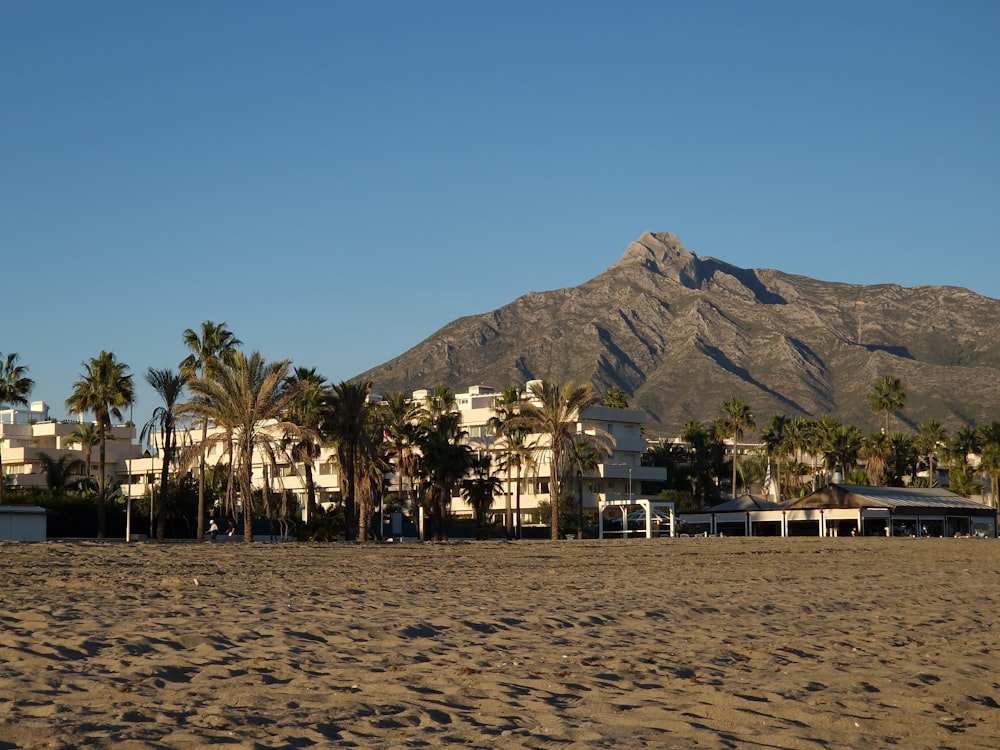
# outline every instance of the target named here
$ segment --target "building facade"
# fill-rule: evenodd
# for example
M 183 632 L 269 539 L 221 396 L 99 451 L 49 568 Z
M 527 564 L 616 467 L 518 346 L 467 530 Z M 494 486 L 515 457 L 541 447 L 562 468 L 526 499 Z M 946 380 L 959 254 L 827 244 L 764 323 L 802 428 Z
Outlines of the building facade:
M 641 457 L 648 445 L 642 436 L 643 412 L 632 409 L 619 409 L 596 406 L 583 410 L 575 427 L 579 434 L 608 435 L 613 439 L 612 451 L 593 469 L 572 478 L 567 488 L 577 495 L 582 481 L 584 509 L 596 512 L 600 499 L 638 497 L 644 482 L 663 482 L 666 478 L 666 469 L 641 465 Z M 494 404 L 499 394 L 493 387 L 478 385 L 455 395 L 455 404 L 467 444 L 479 454 L 488 453 L 493 457 L 493 474 L 501 480 L 504 490 L 495 500 L 491 513 L 502 519 L 509 509 L 513 514 L 519 494 L 522 524 L 539 522 L 539 504 L 549 501 L 549 487 L 552 468 L 540 436 L 527 436 L 526 443 L 536 446 L 530 468 L 523 470 L 520 478 L 503 470 L 504 438 L 496 436 L 492 421 L 497 415 Z M 279 457 L 277 466 L 266 469 L 262 457 L 257 455 L 253 469 L 254 488 L 262 488 L 266 478 L 272 492 L 289 492 L 305 512 L 307 488 L 304 466 L 286 456 Z M 128 459 L 123 494 L 136 499 L 149 497 L 151 489 L 159 482 L 161 462 L 155 439 L 146 454 Z M 341 491 L 340 475 L 334 448 L 325 444 L 311 466 L 318 505 L 327 506 L 340 500 Z M 178 445 L 190 452 L 201 440 L 201 428 L 193 426 L 178 433 Z M 214 443 L 207 452 L 206 463 L 210 467 L 227 460 L 223 443 Z M 472 517 L 473 510 L 459 494 L 452 498 L 452 513 Z M 399 475 L 392 473 L 386 476 L 387 493 L 401 494 Z M 412 401 L 423 402 L 432 394 L 424 389 L 412 392 Z M 171 471 L 192 471 L 191 461 L 182 466 L 179 462 Z M 218 429 L 210 427 L 213 435 Z
M 81 423 L 71 420 L 56 420 L 49 418 L 49 406 L 44 401 L 35 401 L 26 409 L 8 409 L 0 411 L 0 472 L 7 488 L 46 488 L 47 483 L 43 468 L 43 455 L 55 460 L 67 454 L 79 460 L 83 469 L 80 473 L 80 479 L 88 474 L 95 478 L 99 470 L 98 447 L 94 446 L 91 451 L 89 472 L 85 466 L 87 449 L 71 437 Z M 106 442 L 106 473 L 111 482 L 116 483 L 127 479 L 127 462 L 141 455 L 141 449 L 135 442 L 135 428 L 130 425 L 115 425 L 110 428 Z

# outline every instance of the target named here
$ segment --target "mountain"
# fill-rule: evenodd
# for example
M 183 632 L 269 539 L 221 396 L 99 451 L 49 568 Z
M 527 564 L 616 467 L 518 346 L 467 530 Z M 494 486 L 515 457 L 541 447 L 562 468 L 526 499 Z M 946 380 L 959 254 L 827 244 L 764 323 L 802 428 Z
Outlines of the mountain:
M 744 269 L 687 251 L 675 234 L 647 233 L 629 245 L 623 257 L 599 276 L 574 288 L 528 294 L 492 312 L 459 318 L 400 356 L 358 376 L 373 381 L 375 392 L 448 386 L 460 391 L 479 383 L 501 388 L 539 378 L 591 383 L 601 392 L 617 384 L 648 417 L 649 435 L 676 435 L 686 418 L 710 421 L 720 416 L 722 403 L 734 394 L 743 397 L 761 425 L 773 414 L 837 417 L 866 431 L 877 429 L 882 419 L 871 412 L 867 395 L 879 377 L 890 374 L 906 383 L 908 406 L 893 421 L 893 429 L 913 429 L 917 423 L 935 417 L 947 427 L 1000 420 L 1000 302 L 956 287 L 842 284 L 821 281 L 768 269 Z

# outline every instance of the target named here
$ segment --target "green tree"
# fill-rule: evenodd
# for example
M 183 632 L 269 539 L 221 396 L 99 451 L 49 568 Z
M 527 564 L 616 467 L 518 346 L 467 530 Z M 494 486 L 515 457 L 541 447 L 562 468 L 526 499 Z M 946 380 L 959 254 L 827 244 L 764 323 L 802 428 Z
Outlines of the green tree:
M 891 457 L 891 451 L 888 434 L 879 431 L 872 433 L 861 440 L 858 456 L 865 464 L 864 468 L 867 484 L 874 486 L 884 486 L 886 469 Z
M 701 508 L 706 507 L 711 499 L 718 498 L 719 492 L 716 482 L 725 448 L 712 430 L 698 420 L 688 419 L 683 423 L 680 433 L 681 439 L 690 446 L 692 471 L 692 493 L 697 499 Z
M 598 399 L 590 385 L 578 386 L 572 383 L 560 384 L 550 381 L 533 381 L 529 386 L 527 399 L 521 406 L 520 415 L 515 423 L 532 432 L 544 437 L 537 449 L 547 452 L 550 457 L 550 475 L 549 492 L 552 509 L 552 521 L 551 538 L 555 540 L 560 538 L 559 520 L 560 514 L 561 467 L 564 463 L 564 457 L 571 448 L 572 441 L 577 432 L 577 423 L 581 411 L 597 403 Z
M 577 482 L 577 511 L 576 522 L 578 539 L 583 539 L 584 527 L 584 478 L 586 474 L 595 471 L 602 463 L 605 457 L 613 454 L 613 438 L 609 435 L 580 434 L 573 437 L 568 455 L 570 466 L 575 471 Z
M 72 413 L 82 415 L 89 411 L 93 413 L 99 432 L 99 482 L 97 503 L 98 525 L 98 538 L 104 538 L 106 530 L 105 510 L 107 495 L 106 458 L 106 446 L 107 434 L 111 426 L 111 417 L 121 420 L 123 409 L 134 402 L 135 395 L 133 378 L 127 365 L 118 361 L 113 353 L 102 351 L 99 356 L 83 363 L 84 371 L 81 375 L 81 379 L 74 383 L 72 395 L 66 400 L 66 408 Z
M 45 475 L 47 489 L 54 495 L 67 489 L 82 472 L 82 461 L 69 453 L 64 453 L 55 458 L 45 453 L 39 453 L 38 457 L 41 467 L 41 473 Z
M 156 539 L 161 542 L 165 540 L 167 519 L 167 507 L 170 473 L 170 468 L 174 464 L 177 451 L 177 423 L 178 411 L 189 376 L 183 372 L 179 374 L 168 368 L 158 369 L 150 367 L 145 377 L 146 381 L 160 397 L 164 404 L 155 409 L 150 419 L 144 426 L 141 433 L 141 439 L 150 443 L 157 439 L 162 442 L 160 449 L 161 467 L 160 488 L 157 499 L 157 510 Z
M 201 325 L 200 330 L 186 329 L 183 334 L 183 343 L 191 353 L 180 364 L 180 371 L 190 379 L 197 378 L 204 380 L 210 378 L 213 369 L 229 362 L 242 343 L 233 333 L 226 328 L 226 322 L 218 323 L 206 319 Z M 205 496 L 206 446 L 208 423 L 206 418 L 202 423 L 202 437 L 199 445 L 198 484 L 198 505 L 194 531 L 195 537 L 200 539 L 204 530 L 205 508 Z
M 989 484 L 990 502 L 994 507 L 998 507 L 998 477 L 1000 477 L 1000 422 L 994 421 L 977 427 L 980 439 L 980 468 L 984 473 Z
M 961 469 L 969 466 L 969 455 L 977 453 L 981 446 L 981 437 L 979 432 L 974 428 L 968 425 L 962 425 L 953 435 L 946 448 L 947 454 L 953 466 L 956 462 Z
M 453 491 L 459 481 L 463 479 L 472 465 L 473 455 L 470 447 L 462 442 L 466 434 L 460 427 L 460 415 L 456 412 L 445 411 L 430 415 L 420 444 L 421 470 L 427 479 L 431 514 L 434 530 L 435 540 L 440 541 L 447 537 L 446 523 Z
M 340 481 L 344 502 L 345 539 L 352 541 L 358 539 L 359 529 L 356 498 L 358 475 L 357 469 L 360 455 L 374 453 L 375 447 L 371 443 L 371 411 L 373 407 L 369 399 L 372 386 L 371 381 L 357 382 L 343 381 L 332 387 L 328 393 L 323 429 L 323 435 L 334 444 L 341 472 Z
M 377 411 L 371 408 L 366 428 L 368 433 L 361 443 L 367 448 L 355 456 L 355 478 L 357 490 L 356 496 L 358 515 L 358 540 L 365 541 L 375 538 L 372 527 L 375 511 L 383 501 L 385 489 L 385 475 L 391 468 L 388 458 L 389 447 L 385 444 L 383 429 L 375 418 Z M 378 533 L 380 538 L 383 530 L 380 525 Z
M 769 467 L 772 458 L 775 463 L 775 473 L 771 480 L 775 483 L 776 497 L 780 499 L 782 495 L 782 467 L 783 461 L 787 454 L 790 441 L 788 432 L 789 420 L 785 415 L 773 414 L 766 426 L 761 430 L 760 438 L 765 450 Z
M 511 385 L 504 389 L 501 394 L 494 399 L 494 416 L 490 418 L 489 425 L 494 434 L 499 438 L 500 448 L 500 467 L 507 475 L 507 491 L 505 495 L 505 505 L 504 522 L 506 537 L 510 540 L 514 535 L 514 525 L 512 516 L 511 499 L 512 470 L 517 463 L 509 449 L 511 437 L 520 433 L 520 442 L 523 446 L 524 429 L 517 426 L 517 419 L 524 394 L 518 385 Z
M 893 432 L 889 436 L 889 454 L 890 462 L 886 483 L 891 486 L 904 486 L 904 476 L 913 476 L 916 472 L 919 457 L 916 447 L 916 437 L 908 433 Z
M 902 410 L 906 406 L 907 400 L 906 386 L 900 379 L 892 376 L 884 376 L 877 380 L 868 395 L 869 402 L 873 412 L 884 414 L 884 434 L 889 435 L 889 419 L 891 414 Z
M 918 425 L 918 433 L 916 443 L 917 450 L 925 457 L 928 470 L 927 488 L 936 486 L 935 457 L 940 447 L 946 444 L 948 437 L 946 431 L 936 419 L 931 419 Z
M 463 497 L 473 509 L 476 527 L 476 540 L 488 539 L 486 516 L 493 504 L 496 495 L 502 492 L 502 481 L 491 473 L 492 455 L 485 453 L 471 460 L 471 475 L 460 480 L 460 491 Z
M 978 488 L 975 481 L 973 470 L 967 465 L 959 464 L 951 466 L 949 473 L 949 491 L 967 498 L 974 494 Z
M 378 418 L 382 426 L 384 439 L 388 442 L 395 460 L 395 468 L 399 483 L 400 494 L 404 502 L 404 506 L 415 521 L 418 512 L 414 484 L 418 461 L 417 449 L 426 426 L 424 422 L 426 412 L 422 404 L 411 399 L 403 391 L 392 391 L 385 394 L 378 407 Z
M 753 413 L 741 397 L 732 396 L 723 403 L 722 410 L 722 420 L 725 426 L 727 436 L 732 439 L 732 482 L 731 489 L 733 497 L 736 497 L 737 485 L 738 457 L 738 442 L 745 430 L 754 429 L 756 425 Z
M 820 475 L 820 463 L 826 466 L 826 455 L 827 447 L 832 441 L 834 434 L 843 426 L 839 421 L 828 415 L 824 415 L 818 419 L 808 423 L 805 430 L 806 438 L 804 446 L 809 452 L 812 458 L 811 468 L 812 472 L 813 490 L 819 489 L 827 484 L 827 478 L 825 474 Z
M 511 429 L 505 431 L 503 447 L 501 455 L 501 466 L 508 476 L 508 498 L 510 493 L 509 486 L 511 474 L 513 470 L 515 500 L 514 505 L 514 516 L 512 534 L 513 538 L 520 539 L 522 531 L 521 512 L 521 496 L 522 486 L 525 474 L 532 470 L 534 458 L 537 452 L 535 444 L 524 429 Z
M 629 408 L 628 397 L 625 391 L 621 388 L 617 386 L 613 386 L 604 393 L 602 401 L 602 405 L 610 408 L 625 409 Z
M 15 353 L 8 353 L 5 358 L 0 352 L 0 406 L 6 405 L 12 407 L 29 404 L 27 399 L 34 386 L 34 381 L 27 376 L 28 370 L 27 366 L 18 364 L 19 355 Z M 0 504 L 3 504 L 3 491 L 5 478 L 2 467 L 2 454 L 0 454 Z M 0 435 L 0 447 L 2 447 L 3 439 Z
M 285 436 L 289 444 L 287 447 L 291 460 L 302 465 L 306 488 L 306 507 L 304 520 L 308 522 L 316 508 L 316 492 L 313 471 L 313 463 L 321 456 L 322 447 L 319 435 L 324 415 L 323 403 L 326 379 L 313 368 L 297 367 L 286 379 L 285 385 L 289 390 L 287 420 L 300 427 L 296 435 Z
M 213 367 L 203 375 L 190 380 L 188 387 L 194 398 L 184 405 L 183 412 L 201 420 L 210 421 L 223 429 L 207 438 L 204 448 L 231 438 L 233 442 L 233 471 L 237 476 L 244 520 L 244 538 L 247 543 L 253 542 L 254 494 L 252 484 L 254 453 L 260 451 L 264 464 L 273 466 L 281 435 L 296 434 L 297 426 L 284 420 L 288 408 L 289 392 L 286 381 L 290 368 L 288 359 L 269 363 L 256 351 L 248 355 L 238 350 L 225 362 Z
M 852 425 L 838 425 L 827 435 L 824 445 L 825 456 L 827 467 L 833 470 L 840 470 L 842 477 L 846 479 L 856 463 L 861 446 L 862 437 L 860 431 Z
M 68 446 L 79 445 L 84 452 L 84 478 L 89 481 L 92 475 L 92 449 L 99 444 L 100 435 L 98 426 L 93 422 L 79 422 L 74 427 L 72 431 L 63 439 Z M 113 435 L 108 434 L 105 439 L 114 440 Z

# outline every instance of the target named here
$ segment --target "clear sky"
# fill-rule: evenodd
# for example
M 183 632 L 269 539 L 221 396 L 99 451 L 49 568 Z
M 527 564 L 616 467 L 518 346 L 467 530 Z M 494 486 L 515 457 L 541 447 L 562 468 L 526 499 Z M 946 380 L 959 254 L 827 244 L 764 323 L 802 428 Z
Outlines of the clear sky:
M 749 268 L 773 268 L 835 282 L 957 285 L 997 298 L 1000 149 L 1000 4 L 994 0 L 819 2 L 794 1 L 516 2 L 333 2 L 0 0 L 0 255 L 1 353 L 18 352 L 57 418 L 85 359 L 109 349 L 131 367 L 141 388 L 133 419 L 144 422 L 158 401 L 141 379 L 148 367 L 174 367 L 185 354 L 180 335 L 205 320 L 225 321 L 246 346 L 343 381 L 396 356 L 456 318 L 495 309 L 528 292 L 578 285 L 608 268 L 643 231 L 674 231 L 691 251 Z

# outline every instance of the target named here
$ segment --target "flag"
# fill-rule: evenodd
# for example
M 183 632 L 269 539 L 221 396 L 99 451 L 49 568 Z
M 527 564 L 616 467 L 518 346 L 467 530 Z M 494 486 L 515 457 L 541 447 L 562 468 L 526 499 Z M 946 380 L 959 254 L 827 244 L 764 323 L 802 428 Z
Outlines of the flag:
M 769 490 L 771 482 L 771 468 L 769 463 L 768 463 L 764 480 L 763 485 L 763 491 L 765 495 L 769 494 Z

